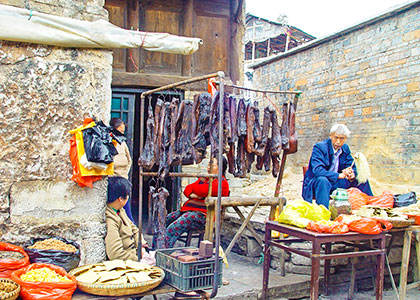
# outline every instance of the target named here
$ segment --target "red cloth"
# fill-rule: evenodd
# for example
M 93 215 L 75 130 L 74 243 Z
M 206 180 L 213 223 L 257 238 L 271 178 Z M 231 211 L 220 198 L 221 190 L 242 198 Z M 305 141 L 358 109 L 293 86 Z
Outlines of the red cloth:
M 209 179 L 202 181 L 202 179 L 198 179 L 197 181 L 191 184 L 187 185 L 184 190 L 184 194 L 189 200 L 181 207 L 181 211 L 198 211 L 206 214 L 206 210 L 205 203 L 204 199 L 189 198 L 192 193 L 193 193 L 202 198 L 206 198 L 208 196 L 209 184 Z M 229 196 L 229 188 L 228 181 L 223 176 L 222 185 L 222 191 L 221 196 Z M 218 181 L 216 178 L 212 183 L 212 195 L 213 197 L 217 196 L 218 185 Z M 202 203 L 202 205 L 198 205 L 190 202 L 193 200 Z

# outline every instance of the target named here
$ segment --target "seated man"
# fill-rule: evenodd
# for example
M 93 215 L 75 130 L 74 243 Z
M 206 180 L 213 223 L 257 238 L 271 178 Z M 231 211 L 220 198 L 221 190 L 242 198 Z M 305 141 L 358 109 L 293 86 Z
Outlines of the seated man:
M 314 146 L 310 160 L 308 169 L 304 177 L 302 192 L 302 196 L 306 201 L 311 202 L 314 197 L 317 204 L 322 204 L 328 208 L 330 196 L 331 192 L 338 188 L 342 188 L 347 189 L 351 187 L 355 187 L 369 195 L 373 195 L 368 181 L 360 185 L 355 178 L 357 170 L 353 164 L 353 160 L 349 146 L 345 143 L 351 132 L 344 124 L 334 124 L 330 131 L 330 138 L 318 143 Z
M 108 195 L 106 211 L 106 217 L 107 233 L 105 239 L 107 256 L 111 260 L 117 259 L 138 261 L 137 248 L 138 250 L 138 236 L 139 230 L 135 224 L 128 217 L 123 207 L 128 201 L 131 190 L 131 183 L 126 179 L 122 177 L 108 177 Z M 145 246 L 146 242 L 142 237 L 142 245 Z M 146 251 L 142 248 L 142 255 Z

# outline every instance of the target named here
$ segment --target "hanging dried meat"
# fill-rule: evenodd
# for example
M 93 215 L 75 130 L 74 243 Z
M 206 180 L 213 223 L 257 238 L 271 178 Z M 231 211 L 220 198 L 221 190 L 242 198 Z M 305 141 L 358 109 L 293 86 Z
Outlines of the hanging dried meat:
M 254 128 L 253 135 L 254 133 L 254 138 L 255 142 L 260 143 L 262 140 L 262 131 L 260 123 L 260 112 L 258 107 L 258 103 L 256 100 L 254 103 L 254 116 L 255 114 L 254 123 L 255 123 Z
M 270 130 L 271 120 L 271 115 L 272 109 L 268 106 L 264 108 L 264 113 L 263 124 L 261 141 L 258 146 L 255 152 L 258 156 L 262 157 L 264 155 L 266 147 L 268 142 Z M 260 170 L 262 169 L 262 164 L 258 164 L 261 168 L 258 169 Z
M 247 129 L 246 116 L 246 112 L 247 108 L 244 99 L 240 99 L 238 103 L 237 114 L 237 130 L 238 140 L 236 150 L 236 155 L 234 160 L 235 162 L 235 168 L 234 177 L 245 177 L 248 169 L 247 159 L 246 142 Z
M 289 149 L 289 141 L 290 133 L 288 115 L 288 104 L 286 103 L 284 103 L 282 107 L 282 118 L 281 133 L 281 137 L 282 149 L 286 150 Z
M 285 150 L 287 154 L 297 153 L 298 149 L 298 144 L 297 135 L 295 127 L 295 111 L 294 104 L 290 101 L 289 108 L 289 114 L 288 118 L 289 124 L 289 149 Z
M 192 140 L 191 130 L 192 131 L 193 106 L 193 102 L 189 100 L 185 100 L 181 102 L 181 103 L 175 124 L 175 130 L 177 134 L 175 145 L 175 151 L 176 155 L 181 159 L 178 161 L 184 165 L 189 165 L 194 163 Z
M 170 103 L 164 103 L 161 112 L 160 125 L 159 136 L 158 140 L 161 140 L 160 148 L 159 167 L 158 171 L 158 175 L 161 180 L 165 179 L 169 172 L 169 166 L 168 161 L 170 141 L 171 123 L 171 116 Z
M 223 138 L 224 152 L 228 152 L 229 151 L 228 147 L 229 141 L 233 140 L 232 139 L 232 132 L 230 116 L 230 100 L 229 96 L 226 92 L 224 95 L 223 104 Z
M 141 155 L 139 161 L 140 165 L 144 168 L 150 170 L 153 166 L 155 163 L 155 152 L 153 139 L 154 137 L 154 126 L 155 126 L 152 107 L 150 102 L 149 104 L 148 111 L 148 117 L 146 123 L 146 139 L 144 147 Z
M 158 98 L 157 101 L 155 108 L 154 117 L 154 137 L 153 135 L 154 149 L 155 161 L 157 162 L 158 161 L 160 156 L 161 140 L 161 135 L 159 135 L 160 127 L 160 123 L 162 106 L 164 105 L 164 101 L 160 98 Z
M 148 223 L 147 230 L 146 230 L 148 235 L 153 235 L 153 195 L 155 192 L 155 188 L 152 186 L 150 186 L 148 196 Z
M 227 154 L 228 168 L 228 172 L 234 175 L 235 173 L 235 143 L 231 143 L 230 146 L 229 151 Z
M 175 142 L 177 138 L 179 131 L 176 130 L 176 124 L 178 113 L 179 99 L 174 97 L 171 102 L 170 107 L 171 114 L 170 129 L 170 141 L 168 157 L 168 165 L 171 166 L 180 162 L 180 158 L 179 154 L 175 151 Z
M 272 174 L 275 179 L 277 177 L 280 170 L 279 157 L 279 156 L 271 154 L 272 164 Z
M 169 191 L 162 187 L 152 196 L 154 202 L 153 219 L 153 233 L 156 238 L 156 242 L 155 249 L 166 249 L 166 217 L 167 213 L 166 206 L 166 200 L 169 195 Z
M 246 114 L 246 105 L 244 99 L 240 99 L 238 104 L 237 113 L 237 127 L 238 137 L 246 137 L 247 133 Z
M 281 135 L 281 131 L 280 127 L 278 123 L 277 114 L 274 108 L 271 112 L 271 123 L 272 128 L 271 143 L 271 151 L 272 155 L 279 156 L 281 153 L 282 148 Z
M 229 111 L 230 131 L 230 135 L 228 139 L 229 149 L 228 154 L 227 152 L 228 168 L 228 172 L 232 174 L 235 174 L 235 144 L 238 140 L 237 123 L 237 107 L 236 98 L 232 95 L 230 96 L 229 97 Z
M 252 103 L 247 104 L 246 113 L 246 149 L 248 153 L 253 153 L 255 150 L 254 128 L 255 124 L 255 118 L 254 107 Z
M 229 145 L 230 144 L 235 143 L 238 141 L 237 120 L 237 102 L 235 97 L 233 96 L 229 96 L 229 105 L 230 123 L 231 121 L 230 130 L 231 128 L 230 140 L 228 140 Z
M 234 174 L 235 177 L 240 177 L 242 178 L 246 176 L 247 168 L 248 170 L 247 157 L 247 153 L 245 143 L 246 136 L 240 136 L 238 140 L 236 152 L 235 162 L 236 166 L 236 170 Z
M 263 157 L 264 168 L 266 172 L 270 171 L 271 165 L 271 146 L 271 139 L 268 139 L 267 146 L 266 145 L 266 150 Z
M 210 135 L 211 153 L 211 157 L 218 157 L 219 149 L 219 107 L 220 95 L 218 91 L 214 94 L 214 95 L 211 106 L 210 127 Z
M 210 93 L 201 93 L 194 101 L 193 109 L 194 117 L 192 121 L 193 122 L 192 131 L 192 135 L 193 139 L 192 143 L 193 147 L 193 153 L 194 159 L 196 163 L 200 163 L 205 156 L 207 146 L 210 145 L 210 116 L 212 99 Z M 196 121 L 196 126 L 193 125 Z

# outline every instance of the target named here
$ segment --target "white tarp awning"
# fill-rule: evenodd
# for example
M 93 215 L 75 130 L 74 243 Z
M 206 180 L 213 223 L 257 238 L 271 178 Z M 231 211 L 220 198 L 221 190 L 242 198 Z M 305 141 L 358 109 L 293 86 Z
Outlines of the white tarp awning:
M 198 38 L 183 37 L 164 33 L 155 33 L 135 31 L 123 29 L 112 24 L 104 20 L 100 20 L 93 22 L 83 21 L 65 17 L 60 17 L 20 8 L 4 5 L 0 5 L 0 39 L 12 41 L 33 43 L 75 48 L 136 48 L 141 47 L 150 51 L 154 51 L 177 54 L 189 55 L 197 51 L 202 40 Z

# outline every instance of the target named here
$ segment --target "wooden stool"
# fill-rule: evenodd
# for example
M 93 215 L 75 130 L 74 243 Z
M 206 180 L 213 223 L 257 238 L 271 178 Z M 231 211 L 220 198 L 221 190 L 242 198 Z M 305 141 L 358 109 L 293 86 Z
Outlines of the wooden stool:
M 400 279 L 399 296 L 400 300 L 406 300 L 406 291 L 409 289 L 416 288 L 420 286 L 420 227 L 419 226 L 411 228 L 407 228 L 404 233 L 404 238 L 402 259 L 401 266 Z M 416 252 L 417 264 L 417 269 L 418 273 L 414 274 L 416 282 L 407 285 L 408 266 L 409 264 L 412 235 L 416 236 L 415 237 Z
M 184 242 L 185 242 L 185 246 L 187 247 L 191 245 L 191 240 L 194 238 L 198 238 L 198 243 L 197 247 L 199 247 L 200 242 L 203 240 L 204 234 L 204 229 L 200 229 L 198 230 L 192 230 L 188 232 L 186 236 L 182 236 L 177 240 Z

